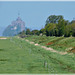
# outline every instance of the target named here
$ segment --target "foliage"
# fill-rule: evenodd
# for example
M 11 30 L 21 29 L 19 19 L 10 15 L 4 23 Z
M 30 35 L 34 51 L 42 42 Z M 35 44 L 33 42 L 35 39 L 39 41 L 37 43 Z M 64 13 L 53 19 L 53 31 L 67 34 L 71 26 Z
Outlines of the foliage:
M 41 28 L 43 29 L 40 29 L 40 33 L 43 33 L 41 34 L 46 35 L 46 31 L 45 28 Z
M 24 30 L 17 35 L 20 35 L 18 36 L 22 38 L 26 37 L 26 35 L 25 30 Z
M 71 23 L 67 20 L 64 19 L 62 15 L 57 15 L 59 16 L 53 15 L 52 15 L 47 18 L 45 28 L 42 29 L 44 30 L 40 30 L 42 33 L 45 32 L 46 36 L 60 36 L 58 37 L 63 36 L 67 37 L 71 36 L 75 36 L 75 21 L 71 22 Z
M 62 15 L 55 16 L 57 15 L 52 15 L 48 17 L 46 21 L 46 25 L 50 23 L 58 23 L 59 20 L 64 18 L 63 17 Z
M 39 35 L 39 33 L 40 35 L 39 30 L 32 30 L 31 33 L 33 35 Z
M 72 35 L 75 36 L 75 23 L 72 23 Z
M 49 36 L 54 36 L 55 34 L 55 30 L 56 24 L 53 23 L 49 23 L 49 24 L 45 26 L 46 31 L 46 35 Z
M 64 36 L 66 37 L 70 37 L 72 34 L 72 30 L 71 25 L 66 25 L 65 27 L 65 31 Z
M 31 33 L 30 29 L 27 29 L 26 31 L 26 35 L 30 35 Z

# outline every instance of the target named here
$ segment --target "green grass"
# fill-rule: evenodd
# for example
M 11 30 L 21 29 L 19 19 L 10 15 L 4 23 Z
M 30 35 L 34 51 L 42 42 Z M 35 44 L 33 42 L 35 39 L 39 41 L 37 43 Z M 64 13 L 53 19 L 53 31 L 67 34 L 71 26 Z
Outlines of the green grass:
M 30 44 L 24 40 L 16 38 L 17 37 L 13 37 L 10 41 L 10 38 L 6 40 L 0 40 L 0 71 L 1 75 L 3 73 L 18 73 L 31 74 L 35 73 L 36 74 L 47 74 L 52 73 L 54 74 L 59 73 L 57 74 L 62 73 L 70 74 L 73 73 L 71 74 L 75 73 L 75 55 L 71 56 L 67 54 L 68 55 L 62 55 L 50 52 L 51 51 L 47 51 L 43 49 L 39 46 L 36 47 L 36 46 Z M 37 38 L 38 40 L 39 36 L 35 36 L 35 38 Z M 51 37 L 53 41 L 53 38 L 56 39 L 58 38 L 52 37 Z M 48 64 L 44 65 L 46 61 L 46 63 Z M 50 39 L 49 36 L 48 39 Z
M 49 47 L 53 47 L 51 48 L 55 49 L 59 51 L 63 51 L 62 52 L 66 51 L 66 49 L 71 47 L 75 47 L 75 37 L 54 37 L 53 35 L 53 37 L 39 36 L 31 36 L 24 39 L 27 39 L 36 43 L 40 43 L 38 44 L 43 45 Z M 53 44 L 49 45 L 45 45 L 49 43 L 49 42 L 53 42 Z

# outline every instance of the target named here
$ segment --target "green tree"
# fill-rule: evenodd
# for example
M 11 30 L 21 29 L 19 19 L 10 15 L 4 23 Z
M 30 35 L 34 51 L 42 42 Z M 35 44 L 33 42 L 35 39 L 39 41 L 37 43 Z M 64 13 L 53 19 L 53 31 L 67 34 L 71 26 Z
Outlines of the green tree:
M 25 30 L 23 30 L 23 31 L 18 34 L 25 34 Z
M 39 30 L 32 30 L 31 33 L 33 35 L 39 35 L 40 34 Z
M 23 30 L 23 31 L 19 33 L 19 36 L 22 38 L 26 37 L 25 30 Z
M 65 32 L 64 36 L 66 37 L 70 37 L 72 34 L 72 26 L 70 25 L 66 25 L 65 28 Z
M 72 25 L 72 36 L 74 36 L 75 38 L 75 23 L 72 23 L 71 27 Z
M 27 29 L 26 31 L 26 35 L 30 35 L 31 33 L 30 29 Z
M 48 17 L 46 21 L 46 25 L 50 23 L 58 23 L 59 20 L 64 18 L 63 17 L 62 15 L 55 16 L 57 15 L 52 15 Z
M 56 24 L 52 23 L 47 24 L 45 27 L 47 37 L 48 36 L 55 36 L 55 32 Z
M 65 20 L 64 19 L 60 19 L 58 22 L 57 26 L 58 32 L 58 36 L 60 36 L 64 35 L 65 31 L 64 33 L 65 29 L 66 24 L 67 25 Z
M 46 29 L 44 28 L 43 27 L 40 31 L 40 34 L 41 32 L 43 36 L 44 35 L 46 34 Z

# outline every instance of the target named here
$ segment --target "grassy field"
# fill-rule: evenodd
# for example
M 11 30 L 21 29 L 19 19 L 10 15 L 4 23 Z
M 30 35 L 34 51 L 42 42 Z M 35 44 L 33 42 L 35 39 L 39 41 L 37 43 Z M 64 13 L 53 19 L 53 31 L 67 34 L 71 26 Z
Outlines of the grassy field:
M 70 47 L 71 49 L 72 47 L 72 52 L 75 53 L 75 37 L 54 37 L 53 35 L 53 37 L 39 36 L 32 36 L 25 38 L 27 39 L 34 42 L 39 44 L 42 45 L 49 47 L 50 47 L 59 51 L 63 51 L 61 52 L 68 51 Z
M 75 73 L 75 56 L 74 54 L 70 56 L 71 55 L 65 54 L 67 55 L 62 55 L 48 51 L 47 51 L 44 49 L 38 46 L 34 46 L 34 45 L 29 43 L 24 40 L 26 39 L 21 39 L 16 37 L 12 37 L 14 38 L 9 38 L 5 40 L 0 40 L 0 71 L 1 75 L 3 73 L 12 73 L 31 74 L 35 73 L 36 74 L 51 74 L 49 73 L 57 74 L 55 73 L 60 74 L 58 73 L 67 74 L 71 74 Z M 47 37 L 44 38 L 44 37 L 35 36 L 35 37 L 33 36 L 31 37 L 25 38 L 31 40 L 31 41 L 35 41 L 37 44 L 37 42 L 43 45 L 46 45 L 44 44 L 50 42 L 50 40 L 52 40 L 51 43 L 54 39 L 58 41 L 57 39 L 60 39 L 57 37 L 58 38 L 52 37 L 49 38 L 49 37 L 46 38 L 48 39 L 44 39 Z M 67 40 L 68 38 L 64 38 L 60 37 L 61 39 L 59 40 L 65 40 L 65 39 Z M 59 43 L 63 42 L 64 43 L 63 41 L 59 41 Z M 71 42 L 73 41 L 68 41 Z M 71 45 L 74 43 L 70 44 Z M 49 39 L 49 42 L 48 40 Z M 45 43 L 42 43 L 43 42 Z

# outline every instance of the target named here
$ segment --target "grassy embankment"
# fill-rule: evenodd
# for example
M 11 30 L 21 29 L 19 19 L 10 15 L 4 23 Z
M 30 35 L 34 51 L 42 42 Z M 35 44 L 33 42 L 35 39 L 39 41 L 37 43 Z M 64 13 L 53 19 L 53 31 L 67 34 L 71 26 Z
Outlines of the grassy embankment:
M 39 74 L 43 73 L 41 74 L 48 73 L 75 73 L 75 54 L 74 56 L 62 55 L 48 51 L 45 50 L 40 47 L 36 46 L 35 46 L 32 44 L 30 44 L 24 40 L 16 38 L 12 38 L 11 40 L 10 38 L 5 40 L 0 40 L 0 73 L 41 73 Z M 37 38 L 36 36 L 35 38 Z
M 63 51 L 61 52 L 67 51 L 75 53 L 75 37 L 53 37 L 39 36 L 32 36 L 25 38 L 27 39 L 34 42 L 39 44 L 42 45 L 53 48 L 54 49 L 58 51 Z M 71 51 L 69 50 L 72 49 Z

